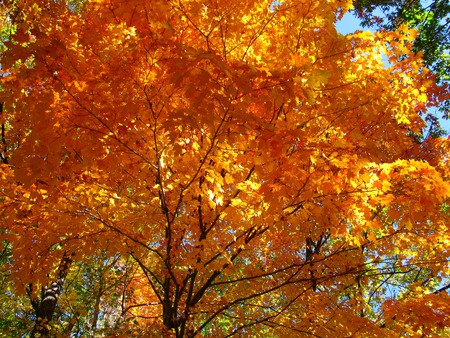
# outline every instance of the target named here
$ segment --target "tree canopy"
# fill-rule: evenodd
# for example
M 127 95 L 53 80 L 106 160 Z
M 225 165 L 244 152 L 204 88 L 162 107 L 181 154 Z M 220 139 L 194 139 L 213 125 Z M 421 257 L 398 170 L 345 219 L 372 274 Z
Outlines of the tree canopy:
M 423 52 L 423 58 L 427 67 L 433 70 L 437 77 L 437 81 L 442 84 L 449 82 L 450 78 L 450 4 L 445 0 L 422 1 L 416 0 L 387 1 L 373 0 L 355 0 L 354 2 L 356 15 L 361 18 L 364 26 L 375 27 L 379 29 L 395 29 L 405 24 L 418 30 L 418 35 L 414 42 L 413 50 L 417 52 Z M 447 119 L 450 111 L 450 103 L 447 99 L 442 105 L 442 110 L 446 110 Z
M 3 306 L 0 327 L 13 335 L 60 336 L 269 337 L 430 336 L 443 334 L 450 323 L 449 272 L 449 140 L 444 138 L 417 139 L 426 126 L 424 119 L 428 108 L 447 98 L 412 46 L 417 33 L 405 26 L 393 31 L 359 32 L 345 36 L 336 31 L 335 22 L 350 9 L 353 1 L 169 0 L 89 0 L 85 1 L 21 0 L 4 3 L 3 50 L 1 56 L 1 110 L 0 221 L 2 246 L 0 287 Z

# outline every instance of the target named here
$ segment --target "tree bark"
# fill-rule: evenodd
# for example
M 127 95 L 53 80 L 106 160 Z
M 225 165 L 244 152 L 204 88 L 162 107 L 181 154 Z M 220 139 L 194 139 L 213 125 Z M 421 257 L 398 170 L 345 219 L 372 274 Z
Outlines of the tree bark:
M 31 298 L 31 303 L 35 311 L 35 324 L 31 334 L 31 338 L 44 337 L 49 337 L 50 333 L 50 324 L 55 311 L 58 299 L 62 291 L 63 285 L 72 261 L 71 255 L 64 253 L 59 266 L 57 275 L 57 279 L 41 289 L 41 298 Z

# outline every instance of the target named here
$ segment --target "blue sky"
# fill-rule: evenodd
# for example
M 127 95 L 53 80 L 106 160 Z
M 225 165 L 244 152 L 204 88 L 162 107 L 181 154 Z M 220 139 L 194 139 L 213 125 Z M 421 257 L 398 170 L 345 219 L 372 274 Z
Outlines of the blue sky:
M 364 30 L 361 26 L 360 24 L 360 20 L 350 13 L 346 13 L 343 18 L 342 20 L 337 22 L 336 27 L 339 32 L 343 34 L 353 33 L 354 31 L 359 29 Z
M 337 22 L 336 27 L 338 31 L 342 34 L 345 34 L 352 33 L 357 30 L 367 30 L 367 28 L 363 28 L 360 24 L 360 20 L 350 13 L 347 13 L 343 18 L 341 21 Z M 439 119 L 442 127 L 447 133 L 448 134 L 450 134 L 450 120 Z M 435 112 L 435 115 L 440 116 L 439 112 Z

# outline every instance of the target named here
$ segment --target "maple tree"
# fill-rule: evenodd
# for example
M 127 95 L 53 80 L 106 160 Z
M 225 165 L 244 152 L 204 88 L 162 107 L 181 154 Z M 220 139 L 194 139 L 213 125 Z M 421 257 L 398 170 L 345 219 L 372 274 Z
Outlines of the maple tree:
M 450 6 L 446 1 L 436 0 L 426 2 L 417 0 L 409 1 L 401 1 L 355 0 L 354 3 L 356 13 L 363 21 L 363 25 L 370 26 L 375 26 L 379 28 L 392 29 L 402 24 L 406 24 L 417 28 L 419 33 L 417 38 L 414 42 L 414 49 L 417 51 L 424 51 L 424 59 L 428 67 L 432 68 L 441 80 L 448 80 L 448 73 L 449 65 L 448 54 L 449 40 L 448 35 L 450 31 L 449 22 Z
M 447 1 L 438 0 L 428 1 L 411 0 L 395 1 L 363 0 L 354 0 L 355 14 L 361 19 L 364 26 L 373 27 L 377 29 L 393 29 L 405 24 L 411 27 L 417 28 L 418 34 L 413 43 L 413 51 L 422 52 L 425 65 L 432 70 L 436 75 L 436 82 L 444 84 L 449 82 L 450 60 L 449 54 L 450 40 L 450 6 Z M 447 100 L 440 104 L 440 109 L 447 119 L 449 116 L 450 102 Z
M 69 335 L 75 326 L 86 334 L 95 334 L 102 314 L 103 335 L 188 337 L 203 336 L 370 336 L 376 337 L 438 335 L 449 326 L 449 216 L 447 204 L 450 194 L 447 138 L 429 138 L 419 141 L 427 108 L 447 98 L 411 48 L 416 32 L 404 26 L 393 32 L 338 34 L 334 24 L 351 6 L 351 1 L 169 1 L 147 0 L 37 1 L 19 0 L 6 4 L 14 14 L 14 24 L 1 57 L 2 144 L 1 153 L 1 238 L 9 255 L 4 270 L 14 284 L 13 295 L 28 297 L 35 311 L 31 336 L 45 336 L 57 332 Z

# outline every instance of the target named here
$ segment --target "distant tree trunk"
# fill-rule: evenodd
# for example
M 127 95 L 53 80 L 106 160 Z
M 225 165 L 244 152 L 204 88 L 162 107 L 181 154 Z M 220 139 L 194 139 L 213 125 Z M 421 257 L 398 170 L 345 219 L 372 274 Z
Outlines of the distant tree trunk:
M 5 124 L 2 124 L 1 127 L 1 141 L 3 145 L 2 146 L 3 149 L 0 152 L 0 162 L 2 162 L 4 164 L 9 164 L 7 154 L 7 144 L 5 136 Z M 0 103 L 0 116 L 3 112 L 3 103 Z
M 31 333 L 31 338 L 44 337 L 48 337 L 50 333 L 50 328 L 49 324 L 52 319 L 57 304 L 58 298 L 62 291 L 63 285 L 72 261 L 71 255 L 64 253 L 60 263 L 57 275 L 57 279 L 49 285 L 42 288 L 40 298 L 31 298 L 31 303 L 35 311 L 36 318 L 34 327 Z
M 100 303 L 104 290 L 103 286 L 102 277 L 100 277 L 100 284 L 98 292 L 96 296 L 94 308 L 92 324 L 91 325 L 91 337 L 95 337 L 95 332 L 97 328 L 98 321 L 100 313 Z

